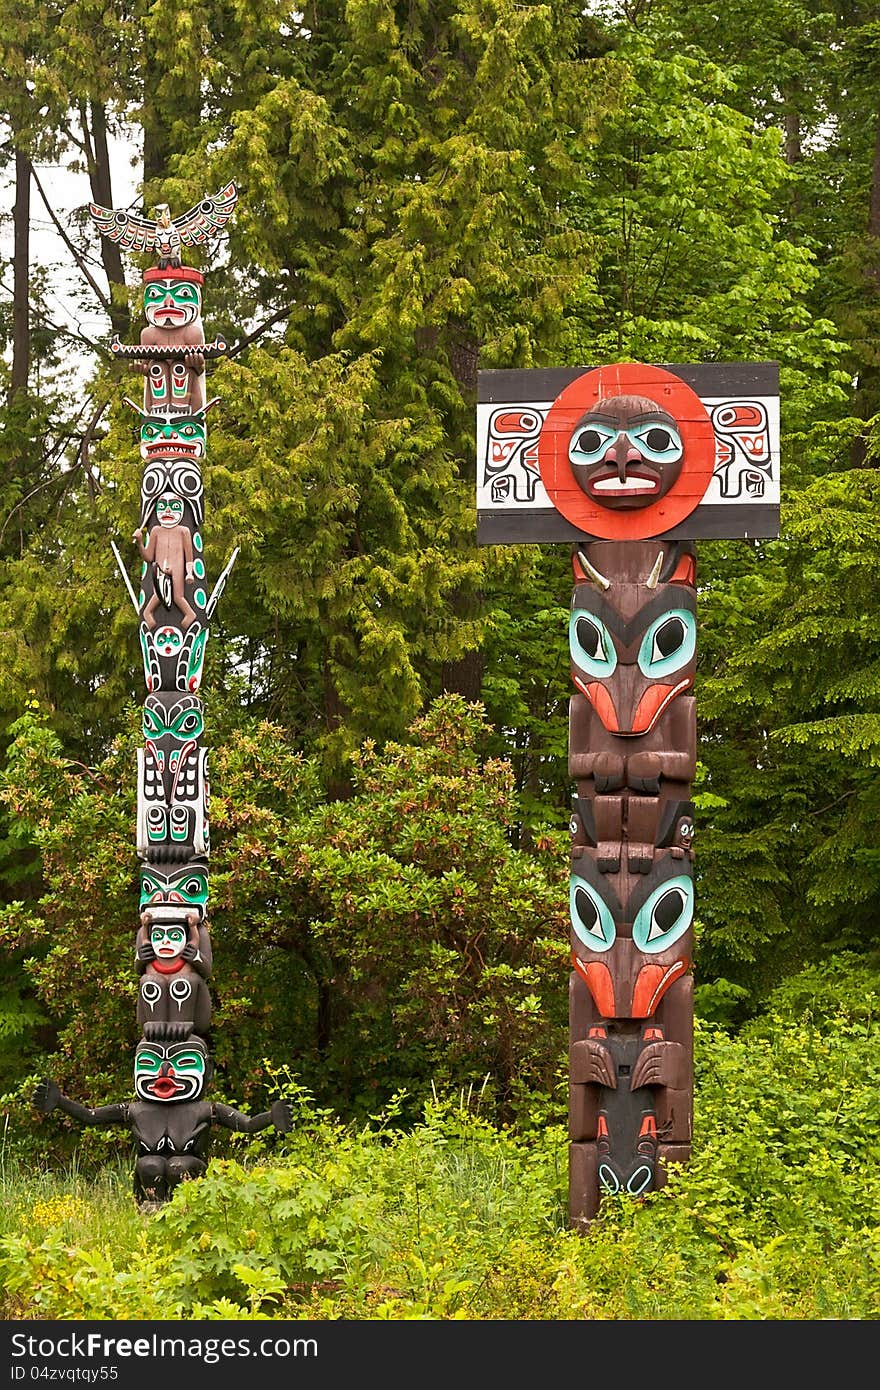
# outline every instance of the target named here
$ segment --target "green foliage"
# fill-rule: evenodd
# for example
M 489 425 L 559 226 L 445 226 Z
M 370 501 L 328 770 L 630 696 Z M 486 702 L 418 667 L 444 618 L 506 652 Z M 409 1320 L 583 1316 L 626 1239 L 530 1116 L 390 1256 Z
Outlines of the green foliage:
M 505 829 L 519 818 L 509 764 L 483 752 L 490 735 L 481 710 L 452 695 L 438 699 L 412 727 L 407 744 L 364 745 L 354 761 L 354 795 L 345 803 L 325 802 L 316 765 L 286 743 L 281 730 L 261 722 L 235 731 L 212 755 L 212 828 L 218 846 L 211 859 L 212 928 L 215 946 L 213 1047 L 224 1092 L 257 1103 L 266 1084 L 263 1062 L 294 1064 L 318 1097 L 347 1114 L 363 1114 L 401 1089 L 417 1096 L 430 1076 L 445 1088 L 485 1077 L 500 1115 L 528 1110 L 533 1092 L 555 1092 L 565 1039 L 567 940 L 564 885 L 557 846 L 551 841 L 533 855 L 512 848 Z M 57 1032 L 56 1044 L 38 1059 L 71 1093 L 95 1103 L 129 1094 L 136 978 L 131 967 L 136 865 L 130 842 L 134 790 L 131 769 L 140 733 L 133 710 L 128 733 L 90 777 L 63 757 L 57 736 L 33 714 L 18 722 L 0 795 L 12 820 L 40 849 L 44 890 L 38 903 L 13 902 L 0 916 L 3 944 L 26 955 L 24 968 Z M 89 1134 L 89 1143 L 106 1146 L 108 1135 Z
M 289 1073 L 274 1078 L 294 1104 L 294 1128 L 271 1159 L 252 1152 L 212 1161 L 205 1177 L 179 1187 L 172 1202 L 151 1218 L 138 1213 L 117 1172 L 91 1189 L 78 1175 L 65 1179 L 4 1166 L 0 1268 L 6 1292 L 4 1316 L 49 1318 L 310 1319 L 758 1320 L 875 1319 L 880 1313 L 880 1250 L 876 1228 L 880 1139 L 878 1019 L 879 974 L 855 956 L 840 955 L 825 968 L 803 971 L 773 995 L 766 1010 L 736 1036 L 698 1020 L 696 1032 L 695 1146 L 692 1161 L 674 1170 L 666 1187 L 641 1201 L 608 1197 L 585 1237 L 565 1228 L 566 1135 L 558 1124 L 527 1134 L 490 1123 L 473 1092 L 427 1100 L 417 1121 L 401 1131 L 398 1099 L 359 1124 L 342 1124 Z
M 652 362 L 778 359 L 781 368 L 784 503 L 781 541 L 700 543 L 697 1001 L 704 1031 L 703 1135 L 683 1200 L 609 1209 L 588 1246 L 510 1226 L 495 1270 L 438 1253 L 443 1237 L 403 1255 L 387 1283 L 342 1305 L 378 1316 L 486 1315 L 503 1283 L 512 1308 L 548 1307 L 548 1316 L 660 1317 L 695 1304 L 704 1316 L 866 1316 L 876 1293 L 876 1246 L 859 1225 L 873 1181 L 854 1161 L 873 1145 L 874 1107 L 855 1070 L 854 1000 L 868 995 L 880 886 L 876 603 L 878 363 L 876 131 L 877 20 L 868 7 L 804 0 L 593 7 L 472 0 L 398 6 L 387 0 L 329 3 L 298 19 L 273 0 L 206 8 L 186 0 L 140 5 L 5 6 L 3 118 L 33 156 L 75 155 L 84 115 L 139 119 L 144 129 L 147 204 L 165 196 L 177 211 L 234 177 L 242 193 L 222 263 L 209 268 L 206 327 L 244 345 L 211 373 L 223 407 L 212 418 L 206 482 L 210 566 L 242 546 L 209 643 L 205 684 L 211 746 L 217 1091 L 258 1107 L 290 1065 L 322 1106 L 360 1122 L 395 1096 L 394 1128 L 418 1124 L 425 1086 L 482 1088 L 487 1112 L 537 1131 L 563 1115 L 567 622 L 571 579 L 564 547 L 475 547 L 473 412 L 476 369 L 643 358 Z M 142 689 L 132 617 L 107 542 L 130 535 L 138 501 L 129 383 L 108 366 L 64 393 L 84 347 L 52 328 L 42 275 L 33 272 L 30 390 L 3 405 L 0 438 L 0 717 L 5 745 L 0 834 L 0 1077 L 14 1150 L 66 1155 L 79 1137 L 66 1121 L 36 1122 L 27 1101 L 34 1074 L 50 1067 L 72 1093 L 97 1102 L 129 1093 L 134 1026 L 134 754 Z M 257 1316 L 289 1306 L 293 1283 L 315 1289 L 314 1257 L 361 1270 L 387 1257 L 352 1225 L 329 1230 L 343 1189 L 320 1155 L 291 1147 L 290 1171 L 313 1185 L 285 1243 L 248 1248 L 243 1210 L 211 1276 L 216 1297 L 203 1316 Z M 10 1272 L 38 1269 L 46 1309 L 130 1306 L 138 1258 L 155 1260 L 155 1287 L 185 1307 L 192 1275 L 145 1241 L 129 1267 L 93 1251 L 74 1269 L 49 1229 L 42 1254 L 17 1246 Z M 804 1041 L 785 1011 L 796 997 L 813 1011 L 845 950 L 844 990 Z M 290 1183 L 266 1167 L 247 1201 L 289 1201 Z M 386 1133 L 365 1165 L 381 1186 L 398 1142 Z M 119 1137 L 90 1131 L 80 1152 L 91 1163 L 119 1150 Z M 372 1230 L 374 1192 L 354 1185 L 351 1211 Z M 200 1189 L 219 1207 L 226 1189 L 220 1166 Z M 242 1144 L 227 1136 L 218 1163 L 239 1164 Z M 11 305 L 1 304 L 0 343 L 11 340 Z M 816 1229 L 799 1229 L 792 1193 Z

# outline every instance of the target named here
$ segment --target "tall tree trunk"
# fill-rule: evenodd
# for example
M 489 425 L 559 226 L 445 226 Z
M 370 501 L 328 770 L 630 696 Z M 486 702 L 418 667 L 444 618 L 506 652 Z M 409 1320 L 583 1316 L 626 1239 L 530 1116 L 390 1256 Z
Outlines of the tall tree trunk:
M 875 141 L 872 168 L 872 178 L 869 207 L 868 233 L 870 237 L 880 240 L 880 117 L 878 117 L 875 133 Z M 871 268 L 877 278 L 878 268 L 876 262 Z
M 880 301 L 880 115 L 876 123 L 868 213 L 867 238 L 861 270 L 861 280 L 870 324 L 875 318 Z M 880 410 L 880 342 L 867 336 L 862 348 L 864 359 L 859 369 L 853 403 L 854 414 L 861 419 L 869 419 Z M 854 439 L 851 449 L 851 462 L 854 467 L 863 467 L 869 460 L 867 436 L 863 432 Z
M 88 169 L 92 198 L 95 203 L 108 208 L 113 208 L 106 110 L 102 103 L 91 101 L 88 114 L 84 106 L 79 109 L 87 151 Z M 125 287 L 126 281 L 119 245 L 102 236 L 100 240 L 100 248 L 104 269 L 110 286 L 112 304 L 110 315 L 113 329 L 123 341 L 127 340 L 130 330 L 130 318 L 126 304 L 115 300 L 112 291 L 114 285 Z
M 29 291 L 29 253 L 31 165 L 29 156 L 23 150 L 15 148 L 15 195 L 13 211 L 13 350 L 10 387 L 10 399 L 27 391 L 30 368 L 31 345 Z
M 349 712 L 340 695 L 333 676 L 329 659 L 325 658 L 324 665 L 324 703 L 325 727 L 329 733 L 333 733 L 345 722 Z M 348 800 L 353 796 L 354 788 L 351 779 L 341 768 L 331 768 L 328 776 L 327 791 L 329 800 Z

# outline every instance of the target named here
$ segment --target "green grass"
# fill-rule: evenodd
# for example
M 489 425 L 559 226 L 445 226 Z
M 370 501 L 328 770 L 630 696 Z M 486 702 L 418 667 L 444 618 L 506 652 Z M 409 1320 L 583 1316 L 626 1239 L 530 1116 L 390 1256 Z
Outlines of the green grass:
M 401 1130 L 394 1109 L 363 1126 L 344 1125 L 289 1082 L 296 1124 L 282 1139 L 236 1137 L 229 1156 L 212 1160 L 205 1177 L 178 1188 L 173 1201 L 153 1217 L 139 1213 L 132 1198 L 130 1161 L 86 1171 L 29 1169 L 5 1147 L 0 1165 L 0 1314 L 7 1319 L 320 1319 L 747 1320 L 876 1319 L 880 1314 L 880 1046 L 877 973 L 847 965 L 806 973 L 780 992 L 765 1015 L 734 1036 L 698 1021 L 695 1032 L 695 1140 L 692 1161 L 644 1201 L 607 1197 L 587 1236 L 574 1234 L 566 1222 L 567 1140 L 560 1125 L 523 1133 L 496 1128 L 479 1113 L 479 1094 L 426 1100 L 421 1122 Z

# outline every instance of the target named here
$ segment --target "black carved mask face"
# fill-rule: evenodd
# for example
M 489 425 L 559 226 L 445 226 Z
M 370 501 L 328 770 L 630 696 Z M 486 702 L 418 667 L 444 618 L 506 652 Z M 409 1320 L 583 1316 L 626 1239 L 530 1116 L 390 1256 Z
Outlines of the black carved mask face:
M 681 474 L 684 452 L 680 430 L 673 418 L 652 400 L 636 396 L 620 396 L 601 401 L 578 421 L 572 433 L 568 451 L 569 462 L 577 485 L 594 501 L 611 510 L 632 510 L 646 507 L 667 493 Z

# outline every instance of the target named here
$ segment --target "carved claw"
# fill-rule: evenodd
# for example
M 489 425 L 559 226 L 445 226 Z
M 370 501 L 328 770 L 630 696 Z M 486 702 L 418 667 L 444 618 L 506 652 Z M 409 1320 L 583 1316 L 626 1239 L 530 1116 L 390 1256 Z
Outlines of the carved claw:
M 48 1113 L 55 1109 L 62 1098 L 62 1094 L 56 1083 L 49 1079 L 43 1079 L 35 1088 L 32 1099 L 35 1108 L 44 1113 Z
M 572 1082 L 584 1084 L 593 1084 L 615 1089 L 617 1085 L 616 1069 L 609 1050 L 605 1044 L 595 1039 L 583 1039 L 572 1044 L 570 1050 L 570 1078 Z
M 628 868 L 631 873 L 649 873 L 652 867 L 654 846 L 646 844 L 629 843 L 628 848 Z
M 293 1119 L 292 1106 L 290 1102 L 282 1099 L 277 1099 L 270 1108 L 270 1113 L 273 1124 L 276 1130 L 282 1133 L 288 1132 L 292 1129 Z
M 627 782 L 632 791 L 653 796 L 659 795 L 662 770 L 662 759 L 660 754 L 653 752 L 643 752 L 630 755 L 627 764 Z
M 632 1073 L 630 1089 L 634 1090 L 646 1086 L 662 1086 L 675 1090 L 683 1089 L 687 1085 L 688 1071 L 686 1050 L 682 1044 L 670 1041 L 656 1041 L 647 1044 L 641 1052 Z

